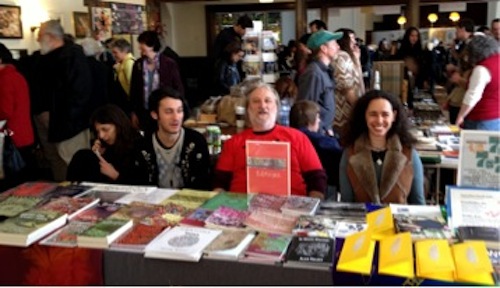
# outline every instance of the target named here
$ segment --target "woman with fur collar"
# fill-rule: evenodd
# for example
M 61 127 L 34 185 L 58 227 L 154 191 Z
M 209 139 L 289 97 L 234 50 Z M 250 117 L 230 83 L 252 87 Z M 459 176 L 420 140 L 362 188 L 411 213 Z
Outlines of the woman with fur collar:
M 367 93 L 357 101 L 352 111 L 350 119 L 342 138 L 345 149 L 340 164 L 340 178 L 341 202 L 367 202 L 376 203 L 425 204 L 425 200 L 423 188 L 423 171 L 422 164 L 417 152 L 413 147 L 415 140 L 410 133 L 406 114 L 400 101 L 393 96 L 382 91 L 373 90 Z

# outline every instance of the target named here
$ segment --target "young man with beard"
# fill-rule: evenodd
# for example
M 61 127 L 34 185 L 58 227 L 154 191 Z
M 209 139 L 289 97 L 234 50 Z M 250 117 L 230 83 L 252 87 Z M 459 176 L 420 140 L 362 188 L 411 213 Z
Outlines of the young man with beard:
M 147 144 L 146 150 L 149 152 L 154 168 L 153 177 L 153 183 L 163 188 L 187 188 L 205 190 L 210 190 L 209 171 L 210 162 L 207 142 L 203 135 L 194 130 L 182 126 L 185 114 L 185 102 L 178 92 L 170 88 L 154 90 L 149 99 L 149 109 L 151 117 L 157 122 L 157 129 L 154 133 L 145 136 Z

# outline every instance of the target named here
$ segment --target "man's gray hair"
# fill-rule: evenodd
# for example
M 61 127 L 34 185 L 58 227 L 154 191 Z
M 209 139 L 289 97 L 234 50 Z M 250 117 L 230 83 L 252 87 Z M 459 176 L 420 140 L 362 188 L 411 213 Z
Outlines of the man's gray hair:
M 57 38 L 62 39 L 64 38 L 64 31 L 61 25 L 59 20 L 49 20 L 47 21 L 42 23 L 41 26 L 43 26 L 45 29 L 45 33 L 50 34 Z
M 489 36 L 475 35 L 470 41 L 466 47 L 468 58 L 468 62 L 473 66 L 477 65 L 478 63 L 495 54 L 500 52 L 499 48 L 498 43 L 493 37 Z
M 241 82 L 242 91 L 246 99 L 246 106 L 248 109 L 249 102 L 249 98 L 250 94 L 254 92 L 256 89 L 261 88 L 265 88 L 269 90 L 273 95 L 275 99 L 277 107 L 277 110 L 280 111 L 280 98 L 278 93 L 270 84 L 266 83 L 259 78 L 254 78 L 256 79 L 245 80 L 242 84 Z

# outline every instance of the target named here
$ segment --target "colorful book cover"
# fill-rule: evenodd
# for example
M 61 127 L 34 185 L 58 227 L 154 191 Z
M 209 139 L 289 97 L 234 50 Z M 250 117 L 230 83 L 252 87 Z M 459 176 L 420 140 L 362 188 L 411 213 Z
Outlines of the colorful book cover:
M 13 218 L 6 220 L 0 224 L 0 243 L 2 244 L 26 247 L 55 230 L 66 224 L 67 219 L 67 215 L 56 212 L 33 209 L 33 210 L 23 213 Z
M 74 198 L 65 196 L 63 197 L 56 198 L 45 204 L 38 209 L 42 210 L 46 210 L 58 212 L 62 214 L 69 214 L 68 218 L 70 219 L 80 212 L 98 203 L 98 199 L 86 198 Z
M 412 236 L 413 241 L 425 239 L 453 239 L 453 232 L 449 228 L 439 206 L 404 205 L 396 204 L 390 204 L 396 229 L 399 232 L 410 232 Z
M 130 205 L 122 207 L 112 214 L 109 218 L 116 219 L 120 219 L 127 220 L 132 219 L 136 223 L 142 223 L 148 225 L 153 225 L 168 226 L 168 224 L 162 216 L 166 212 L 163 206 L 145 203 L 136 202 L 132 202 Z
M 317 208 L 320 202 L 320 199 L 308 197 L 304 197 L 292 195 L 287 197 L 285 202 L 281 208 L 281 211 L 284 213 L 300 216 L 301 215 L 314 215 Z
M 329 238 L 317 237 L 305 237 L 295 236 L 292 240 L 290 246 L 288 250 L 286 259 L 288 264 L 293 264 L 289 262 L 295 262 L 308 265 L 320 266 L 329 267 L 332 265 L 333 257 L 334 243 L 334 239 Z
M 121 205 L 113 204 L 97 204 L 97 205 L 90 208 L 76 215 L 73 219 L 75 221 L 87 222 L 91 222 L 96 223 L 108 217 L 115 212 L 121 207 Z
M 147 225 L 139 223 L 135 225 L 127 232 L 119 238 L 116 241 L 112 243 L 110 247 L 118 249 L 138 251 L 143 251 L 147 244 L 148 244 L 164 230 L 169 228 L 168 227 L 157 225 Z
M 236 260 L 243 257 L 245 251 L 255 236 L 255 232 L 242 231 L 224 230 L 215 240 L 204 249 L 204 252 L 208 258 L 225 259 L 229 259 Z
M 128 220 L 122 219 L 115 219 L 107 218 L 97 223 L 87 230 L 80 234 L 82 236 L 98 238 L 103 238 L 113 234 L 115 232 L 132 221 Z
M 368 227 L 372 232 L 371 234 L 374 240 L 379 240 L 387 236 L 393 235 L 395 233 L 394 228 L 394 223 L 390 207 L 385 207 L 369 213 L 367 215 L 367 221 Z
M 296 225 L 292 231 L 294 235 L 303 237 L 307 236 L 312 237 L 321 237 L 334 238 L 337 224 L 337 221 L 327 217 L 317 216 L 303 215 L 298 218 Z
M 28 197 L 10 196 L 3 200 L 0 204 L 0 216 L 13 217 L 18 215 L 33 208 L 44 199 L 40 197 Z
M 410 232 L 406 232 L 390 236 L 380 240 L 379 249 L 379 254 L 378 273 L 380 274 L 391 275 L 406 278 L 414 278 L 414 270 L 413 253 L 412 238 Z
M 6 192 L 10 194 L 10 195 L 24 197 L 43 197 L 49 193 L 57 187 L 57 183 L 41 182 L 26 182 L 15 187 Z
M 246 153 L 247 175 L 247 193 L 262 193 L 285 196 L 291 196 L 290 163 L 290 143 L 286 142 L 264 141 L 255 141 L 247 140 L 245 145 Z
M 82 233 L 88 229 L 96 223 L 89 222 L 71 221 L 68 224 L 40 242 L 40 244 L 45 245 L 52 246 L 73 247 L 77 247 L 77 235 Z
M 339 258 L 336 269 L 339 271 L 357 273 L 368 275 L 371 275 L 373 257 L 375 248 L 375 241 L 372 240 L 371 230 L 367 230 L 352 234 L 346 237 Z
M 93 188 L 92 186 L 84 185 L 70 184 L 72 185 L 62 185 L 58 186 L 50 193 L 53 198 L 58 197 L 65 197 L 63 196 L 71 197 L 76 196 L 85 192 Z
M 424 240 L 416 242 L 415 241 L 416 275 L 418 277 L 451 282 L 454 281 L 455 267 L 454 261 L 452 255 L 452 253 L 447 240 L 437 240 L 433 239 L 431 240 Z
M 494 285 L 494 280 L 492 275 L 493 269 L 492 264 L 489 259 L 488 252 L 483 241 L 466 241 L 468 242 L 453 245 L 451 248 L 455 262 L 456 272 L 456 281 L 478 284 L 485 285 Z
M 229 207 L 221 206 L 214 211 L 205 221 L 206 227 L 211 228 L 236 229 L 245 229 L 244 221 L 248 216 L 249 212 L 245 211 L 240 211 Z
M 223 205 L 229 207 L 239 210 L 248 210 L 248 203 L 249 195 L 245 193 L 240 193 L 222 192 L 217 195 L 209 200 L 204 204 L 200 207 L 210 210 L 215 210 Z
M 285 215 L 278 212 L 267 210 L 258 210 L 252 212 L 245 221 L 245 225 L 249 227 L 258 231 L 262 231 L 270 233 L 287 234 L 291 234 L 296 224 L 298 217 L 295 216 Z
M 280 196 L 276 195 L 266 194 L 254 194 L 250 201 L 250 203 L 248 209 L 250 211 L 255 211 L 260 209 L 273 210 L 271 211 L 281 212 L 281 207 L 283 206 L 287 199 L 287 197 Z
M 205 225 L 205 221 L 213 212 L 214 211 L 202 208 L 198 208 L 195 210 L 190 214 L 182 219 L 179 223 L 179 225 L 200 227 L 204 227 Z
M 251 243 L 248 248 L 245 254 L 248 256 L 260 258 L 266 258 L 276 262 L 283 260 L 285 254 L 288 246 L 292 239 L 292 235 L 287 235 L 272 233 L 260 232 Z

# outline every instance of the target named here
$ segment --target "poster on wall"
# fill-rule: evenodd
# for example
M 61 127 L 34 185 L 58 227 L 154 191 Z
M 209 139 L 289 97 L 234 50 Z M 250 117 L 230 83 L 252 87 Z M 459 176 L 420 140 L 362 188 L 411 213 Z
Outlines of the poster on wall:
M 22 38 L 23 36 L 21 18 L 21 8 L 18 6 L 0 5 L 0 38 Z
M 143 16 L 145 14 L 144 7 L 139 5 L 116 3 L 111 3 L 112 17 L 112 28 L 113 34 L 141 34 L 144 30 L 144 26 L 145 22 Z
M 462 130 L 460 138 L 460 148 L 457 185 L 469 187 L 479 187 L 500 189 L 500 133 L 495 131 Z
M 91 35 L 90 22 L 90 18 L 88 13 L 84 12 L 73 12 L 73 17 L 75 33 L 75 37 L 78 38 L 84 38 Z
M 111 9 L 109 8 L 96 7 L 92 7 L 92 30 L 99 33 L 99 37 L 101 41 L 108 39 L 112 37 L 112 24 Z

